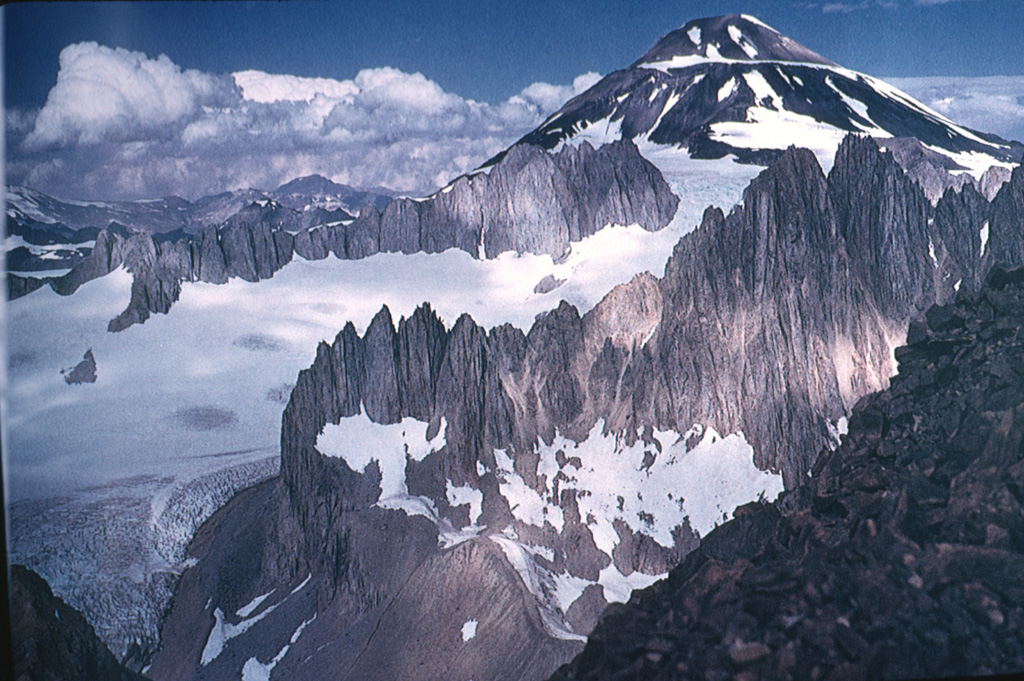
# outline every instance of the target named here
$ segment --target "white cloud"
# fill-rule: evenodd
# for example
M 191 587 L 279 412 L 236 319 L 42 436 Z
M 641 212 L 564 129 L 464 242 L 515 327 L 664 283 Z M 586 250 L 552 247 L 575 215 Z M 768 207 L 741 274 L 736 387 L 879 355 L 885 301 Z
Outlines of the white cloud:
M 957 122 L 977 130 L 996 134 L 1007 139 L 1024 141 L 1024 75 L 1017 76 L 888 78 L 887 81 L 939 112 Z
M 311 101 L 318 95 L 338 99 L 358 94 L 358 87 L 351 81 L 339 81 L 332 79 L 270 74 L 254 70 L 246 70 L 232 73 L 233 80 L 242 92 L 242 96 L 248 100 L 263 103 L 283 101 Z
M 57 81 L 36 119 L 34 128 L 25 141 L 29 148 L 83 144 L 96 144 L 102 141 L 139 139 L 195 113 L 201 105 L 217 103 L 218 99 L 229 101 L 237 95 L 225 87 L 225 79 L 192 70 L 183 71 L 163 54 L 152 60 L 143 54 L 119 48 L 113 49 L 90 42 L 69 45 L 60 54 Z
M 532 104 L 545 111 L 554 111 L 571 98 L 583 92 L 595 84 L 600 80 L 601 75 L 594 72 L 589 72 L 575 78 L 571 86 L 560 86 L 543 83 L 534 83 L 523 90 L 520 94 L 520 98 Z
M 317 172 L 340 182 L 365 186 L 382 185 L 413 194 L 427 194 L 459 174 L 466 173 L 531 130 L 563 103 L 599 80 L 599 74 L 583 74 L 570 85 L 533 84 L 498 105 L 476 102 L 448 92 L 422 74 L 385 67 L 362 70 L 349 80 L 302 77 L 249 70 L 223 76 L 182 69 L 163 54 L 155 59 L 136 52 L 81 42 L 62 51 L 57 82 L 39 113 L 23 112 L 7 131 L 12 157 L 8 162 L 9 179 L 69 198 L 129 198 L 175 194 L 194 197 L 239 187 L 271 188 L 300 175 Z

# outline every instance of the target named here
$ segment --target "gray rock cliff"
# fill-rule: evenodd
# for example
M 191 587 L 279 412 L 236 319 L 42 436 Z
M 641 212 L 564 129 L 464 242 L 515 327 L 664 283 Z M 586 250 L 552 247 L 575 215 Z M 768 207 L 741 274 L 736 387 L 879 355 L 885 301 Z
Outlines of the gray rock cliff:
M 588 144 L 551 154 L 527 144 L 514 146 L 505 159 L 488 172 L 459 178 L 449 187 L 424 200 L 394 199 L 382 211 L 368 204 L 353 221 L 337 221 L 294 231 L 289 211 L 273 202 L 254 203 L 234 214 L 219 227 L 207 226 L 174 240 L 114 227 L 100 232 L 93 252 L 65 275 L 47 282 L 58 293 L 69 296 L 82 284 L 124 266 L 132 273 L 134 281 L 128 308 L 109 324 L 112 332 L 146 320 L 151 313 L 166 313 L 178 298 L 183 282 L 202 281 L 221 284 L 234 277 L 254 282 L 270 278 L 296 255 L 306 259 L 322 259 L 331 254 L 340 259 L 361 259 L 380 252 L 435 253 L 456 247 L 477 256 L 491 258 L 507 250 L 562 255 L 573 243 L 611 224 L 638 224 L 651 231 L 663 228 L 674 216 L 678 201 L 657 169 L 644 159 L 631 142 L 618 142 L 595 150 Z M 28 294 L 40 285 L 18 277 L 7 284 L 11 298 Z

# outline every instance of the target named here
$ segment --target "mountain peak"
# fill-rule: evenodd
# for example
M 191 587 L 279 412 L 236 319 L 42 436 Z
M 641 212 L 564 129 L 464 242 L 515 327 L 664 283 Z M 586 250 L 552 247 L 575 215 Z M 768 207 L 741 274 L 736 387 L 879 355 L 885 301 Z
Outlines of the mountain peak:
M 292 192 L 318 192 L 322 193 L 327 192 L 348 189 L 344 185 L 340 185 L 319 174 L 313 174 L 294 179 L 278 187 L 276 191 L 285 193 Z
M 741 14 L 732 14 L 689 21 L 681 27 L 665 35 L 643 56 L 633 66 L 647 66 L 667 63 L 676 68 L 708 61 L 777 61 L 819 64 L 833 66 L 832 62 L 785 36 L 753 16 Z

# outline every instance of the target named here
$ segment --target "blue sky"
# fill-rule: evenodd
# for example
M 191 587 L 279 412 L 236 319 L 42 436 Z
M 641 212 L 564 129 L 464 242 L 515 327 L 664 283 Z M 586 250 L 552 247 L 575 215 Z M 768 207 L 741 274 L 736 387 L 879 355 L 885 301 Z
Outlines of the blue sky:
M 67 197 L 110 198 L 171 193 L 194 195 L 239 184 L 284 181 L 288 172 L 318 171 L 355 184 L 389 184 L 408 191 L 421 191 L 479 163 L 481 154 L 503 147 L 595 77 L 630 64 L 663 34 L 692 18 L 735 12 L 753 13 L 786 35 L 842 65 L 877 76 L 905 78 L 897 83 L 920 98 L 926 95 L 964 123 L 1009 136 L 1024 136 L 1024 78 L 1024 63 L 1019 36 L 1024 35 L 1024 3 L 1019 0 L 760 0 L 536 2 L 479 0 L 468 2 L 342 0 L 333 2 L 27 3 L 4 6 L 5 94 L 9 177 Z M 361 145 L 344 152 L 335 131 L 334 159 L 325 162 L 307 136 L 291 166 L 278 135 L 276 157 L 243 155 L 234 174 L 222 166 L 231 156 L 230 135 L 212 136 L 230 127 L 224 117 L 189 128 L 189 140 L 216 139 L 220 157 L 193 158 L 169 141 L 169 123 L 185 123 L 196 110 L 226 110 L 235 105 L 214 94 L 224 89 L 224 75 L 246 70 L 375 85 L 391 108 L 382 120 L 380 101 L 334 126 L 390 124 L 395 135 L 419 137 L 419 145 L 359 131 Z M 117 77 L 116 60 L 145 60 L 168 77 L 168 88 L 183 87 L 172 72 L 189 75 L 184 100 L 169 99 L 189 115 L 161 114 L 159 105 L 130 90 L 110 89 L 105 100 L 76 107 L 87 114 L 60 114 L 57 97 L 72 111 L 71 93 L 55 90 L 59 72 L 71 83 L 71 67 L 61 72 L 60 55 L 67 47 L 95 43 L 95 50 L 72 49 L 81 73 L 85 63 L 110 65 L 109 78 Z M 258 113 L 250 103 L 243 122 L 236 111 L 232 131 L 272 118 L 277 130 L 284 115 L 295 125 L 308 123 L 308 113 L 273 105 Z M 397 108 L 395 96 L 406 87 L 420 94 L 415 117 Z M 70 125 L 69 132 L 39 134 L 26 146 L 33 128 L 48 120 L 53 125 Z M 464 124 L 447 145 L 430 126 L 451 127 L 453 116 Z M 133 157 L 163 155 L 161 168 L 154 161 L 129 173 Z M 999 111 L 985 119 L 978 114 L 995 95 Z M 50 96 L 55 98 L 50 117 L 36 118 Z M 437 158 L 432 167 L 410 161 L 418 156 Z M 110 165 L 120 164 L 121 176 L 112 177 Z M 104 119 L 99 128 L 87 129 L 87 123 Z

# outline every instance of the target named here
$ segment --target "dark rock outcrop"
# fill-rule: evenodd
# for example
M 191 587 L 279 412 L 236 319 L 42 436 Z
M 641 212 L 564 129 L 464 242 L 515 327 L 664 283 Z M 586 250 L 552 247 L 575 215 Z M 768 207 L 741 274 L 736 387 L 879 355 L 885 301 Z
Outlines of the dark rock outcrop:
M 10 589 L 13 677 L 18 681 L 42 680 L 53 681 L 142 681 L 143 677 L 123 667 L 98 637 L 93 628 L 79 612 L 54 595 L 45 580 L 37 574 L 21 565 L 12 564 L 9 571 Z
M 709 534 L 666 580 L 635 595 L 628 605 L 609 607 L 582 654 L 555 674 L 554 679 L 822 678 L 887 679 L 1022 672 L 1024 665 L 1024 501 L 1020 492 L 1024 477 L 1024 271 L 996 267 L 979 293 L 962 290 L 951 305 L 929 309 L 924 322 L 916 322 L 907 345 L 896 350 L 901 369 L 888 390 L 862 399 L 852 413 L 848 432 L 838 449 L 820 454 L 811 483 L 772 505 L 753 504 L 736 512 L 737 517 Z
M 34 277 L 28 277 L 6 273 L 7 285 L 7 300 L 13 300 L 28 294 L 46 285 L 45 279 Z
M 339 259 L 361 259 L 380 252 L 435 253 L 457 247 L 475 256 L 491 258 L 507 250 L 563 256 L 571 244 L 611 224 L 638 224 L 651 231 L 663 228 L 674 216 L 678 202 L 658 170 L 641 156 L 632 142 L 619 142 L 595 150 L 588 144 L 551 154 L 530 145 L 518 145 L 489 172 L 459 178 L 448 187 L 425 200 L 394 199 L 380 213 L 373 204 L 365 206 L 355 220 L 330 222 L 292 232 L 289 210 L 272 201 L 260 201 L 238 211 L 217 228 L 209 226 L 172 240 L 114 226 L 99 233 L 93 252 L 66 275 L 47 281 L 56 292 L 68 296 L 84 283 L 124 265 L 134 276 L 129 307 L 110 323 L 109 331 L 120 331 L 136 323 L 143 323 L 151 313 L 166 313 L 179 296 L 182 282 L 203 281 L 222 284 L 235 277 L 252 282 L 269 279 L 296 255 L 309 259 L 323 259 L 332 253 Z M 12 299 L 29 293 L 40 285 L 17 277 L 7 285 Z
M 95 383 L 97 364 L 91 348 L 85 352 L 82 360 L 72 368 L 63 370 L 61 372 L 67 384 L 72 384 Z

